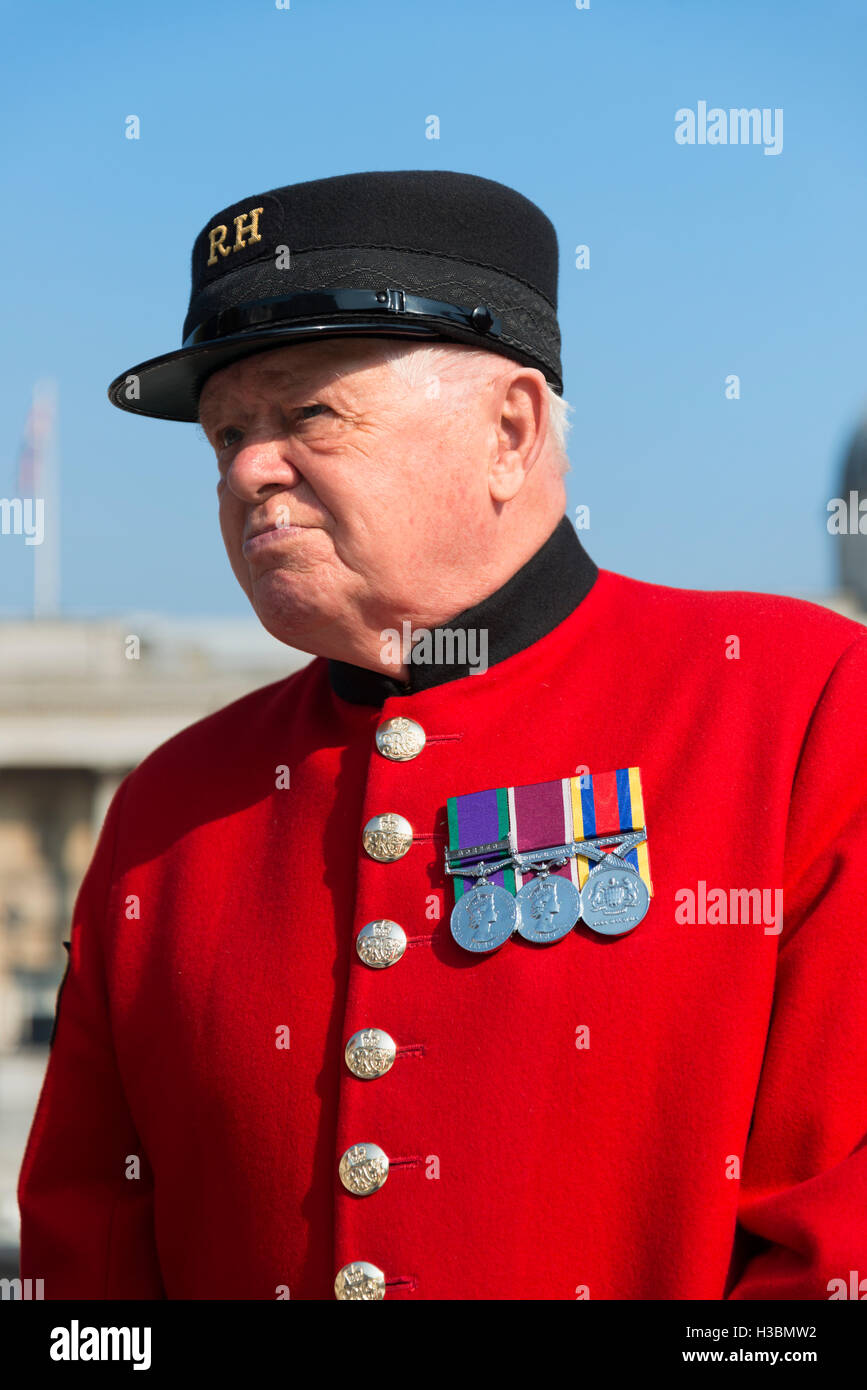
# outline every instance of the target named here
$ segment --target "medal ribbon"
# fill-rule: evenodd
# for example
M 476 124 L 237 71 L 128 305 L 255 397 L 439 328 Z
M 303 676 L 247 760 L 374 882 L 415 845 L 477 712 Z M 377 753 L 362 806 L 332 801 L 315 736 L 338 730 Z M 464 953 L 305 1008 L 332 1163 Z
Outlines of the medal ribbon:
M 570 779 L 574 840 L 582 840 L 614 833 L 645 828 L 645 817 L 640 772 L 638 766 L 606 773 L 588 774 Z M 625 861 L 638 871 L 652 897 L 653 889 L 650 877 L 648 847 L 646 840 L 624 855 Z M 583 886 L 594 863 L 584 856 L 577 856 L 578 884 Z
M 449 798 L 447 804 L 450 851 L 488 845 L 506 839 L 510 832 L 509 805 L 509 789 L 501 788 Z M 508 867 L 490 876 L 490 882 L 505 888 L 514 895 L 516 891 L 514 868 Z M 474 886 L 471 880 L 455 877 L 454 882 L 456 902 Z M 478 857 L 494 862 L 504 857 L 504 851 L 492 850 Z
M 509 788 L 509 804 L 511 825 L 515 848 L 519 852 L 528 852 L 545 847 L 566 844 L 572 840 L 572 804 L 569 778 Z M 550 872 L 568 878 L 578 885 L 573 858 L 566 864 Z M 536 875 L 530 869 L 523 876 L 520 870 L 515 870 L 518 887 Z
M 609 772 L 554 780 L 549 782 L 477 792 L 448 798 L 449 852 L 484 847 L 472 863 L 488 861 L 494 864 L 509 851 L 495 846 L 507 839 L 512 852 L 523 853 L 580 840 L 646 828 L 639 767 L 632 767 Z M 646 840 L 622 856 L 641 876 L 651 896 L 653 892 L 650 876 L 648 847 Z M 571 879 L 580 889 L 596 861 L 577 855 L 555 872 Z M 519 871 L 509 866 L 491 876 L 490 881 L 515 894 L 523 881 Z M 454 877 L 456 903 L 473 884 L 467 879 Z

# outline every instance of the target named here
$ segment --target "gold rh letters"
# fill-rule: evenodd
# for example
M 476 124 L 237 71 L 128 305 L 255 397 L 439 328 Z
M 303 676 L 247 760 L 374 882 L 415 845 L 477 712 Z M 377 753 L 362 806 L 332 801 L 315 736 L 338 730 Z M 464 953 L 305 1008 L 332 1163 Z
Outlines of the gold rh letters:
M 227 228 L 224 224 L 210 229 L 208 234 L 210 246 L 210 256 L 207 263 L 208 266 L 216 264 L 218 259 L 217 253 L 218 249 L 223 256 L 230 254 L 230 249 L 223 244 L 227 233 Z
M 234 220 L 236 235 L 235 243 L 232 250 L 237 251 L 244 248 L 247 243 L 243 239 L 245 235 L 249 233 L 249 243 L 258 242 L 262 239 L 258 231 L 258 217 L 263 211 L 263 207 L 253 209 L 248 213 L 237 216 Z M 248 218 L 250 223 L 249 228 L 244 225 Z
M 234 246 L 225 245 L 228 229 L 226 225 L 219 225 L 210 229 L 208 234 L 210 253 L 207 263 L 209 267 L 218 263 L 218 251 L 223 258 L 236 251 L 244 249 L 246 245 L 262 241 L 258 228 L 258 218 L 264 211 L 260 206 L 234 218 L 235 236 Z

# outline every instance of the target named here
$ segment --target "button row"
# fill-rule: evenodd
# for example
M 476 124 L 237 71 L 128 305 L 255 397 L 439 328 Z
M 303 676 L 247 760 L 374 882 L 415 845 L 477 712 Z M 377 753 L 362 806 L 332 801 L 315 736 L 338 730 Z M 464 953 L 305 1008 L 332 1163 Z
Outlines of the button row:
M 339 1162 L 339 1176 L 344 1189 L 357 1196 L 367 1196 L 380 1189 L 388 1178 L 389 1159 L 380 1146 L 369 1142 L 358 1142 L 345 1151 Z M 345 1046 L 345 1062 L 354 1076 L 366 1080 L 381 1077 L 392 1068 L 396 1055 L 396 1042 L 384 1029 L 368 1028 L 354 1033 Z M 369 819 L 361 835 L 365 852 L 378 863 L 394 862 L 408 852 L 413 840 L 412 827 L 406 818 L 396 813 L 386 813 Z M 356 952 L 363 963 L 375 969 L 391 966 L 401 959 L 406 949 L 407 939 L 404 928 L 389 919 L 377 919 L 366 924 L 356 937 Z M 426 742 L 425 731 L 413 720 L 399 716 L 383 722 L 376 730 L 375 741 L 379 753 L 394 762 L 408 761 L 418 756 Z M 385 1298 L 385 1277 L 383 1271 L 368 1261 L 355 1261 L 342 1267 L 335 1278 L 335 1297 L 342 1301 L 377 1301 Z

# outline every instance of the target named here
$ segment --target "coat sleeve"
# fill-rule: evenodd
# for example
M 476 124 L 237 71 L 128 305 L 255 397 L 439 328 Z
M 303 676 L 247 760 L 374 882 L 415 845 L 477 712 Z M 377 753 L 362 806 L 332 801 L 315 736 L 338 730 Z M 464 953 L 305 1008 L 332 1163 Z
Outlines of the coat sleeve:
M 858 636 L 837 661 L 811 717 L 794 780 L 787 831 L 783 889 L 783 917 L 772 1015 L 751 1130 L 744 1155 L 738 1217 L 741 1236 L 752 1237 L 755 1252 L 726 1296 L 733 1300 L 823 1300 L 860 1295 L 847 1291 L 863 1278 L 862 1296 L 867 1296 L 867 919 L 867 636 Z
M 112 800 L 98 843 L 75 903 L 67 965 L 58 996 L 51 1050 L 20 1173 L 18 1195 L 21 1218 L 21 1277 L 43 1279 L 45 1299 L 161 1299 L 164 1295 L 155 1243 L 153 1213 L 153 1178 L 127 1104 L 114 1052 L 102 946 L 120 810 L 128 784 L 124 781 Z M 140 1177 L 128 1177 L 130 1155 L 141 1158 Z

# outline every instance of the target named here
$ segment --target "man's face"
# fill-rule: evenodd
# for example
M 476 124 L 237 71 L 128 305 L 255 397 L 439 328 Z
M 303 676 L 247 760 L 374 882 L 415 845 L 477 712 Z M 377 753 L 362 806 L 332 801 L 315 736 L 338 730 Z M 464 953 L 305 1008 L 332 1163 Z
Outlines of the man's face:
M 214 374 L 206 382 L 200 398 L 200 421 L 218 460 L 220 526 L 233 570 L 265 628 L 286 643 L 327 656 L 340 656 L 352 628 L 391 627 L 400 616 L 449 615 L 457 578 L 482 559 L 474 547 L 481 539 L 493 505 L 487 487 L 487 460 L 496 448 L 496 412 L 484 395 L 458 391 L 453 381 L 427 382 L 408 388 L 381 358 L 382 345 L 375 340 L 334 340 L 292 346 L 258 354 Z

